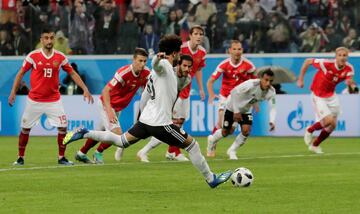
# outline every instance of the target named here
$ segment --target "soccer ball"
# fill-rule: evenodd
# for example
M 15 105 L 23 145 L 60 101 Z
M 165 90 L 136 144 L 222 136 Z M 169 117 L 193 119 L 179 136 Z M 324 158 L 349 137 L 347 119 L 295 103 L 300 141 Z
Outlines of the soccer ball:
M 248 169 L 244 167 L 239 167 L 241 168 L 237 168 L 233 173 L 231 177 L 231 183 L 236 187 L 248 187 L 253 183 L 254 179 L 254 177 L 251 171 Z

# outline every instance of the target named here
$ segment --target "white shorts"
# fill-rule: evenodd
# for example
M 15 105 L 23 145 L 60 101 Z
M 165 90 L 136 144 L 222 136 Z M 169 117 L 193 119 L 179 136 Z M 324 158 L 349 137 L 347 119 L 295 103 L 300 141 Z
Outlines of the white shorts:
M 222 95 L 219 95 L 218 108 L 218 110 L 225 110 L 226 106 L 226 100 L 227 98 Z
M 317 96 L 312 93 L 311 96 L 313 107 L 315 112 L 316 120 L 317 121 L 318 121 L 332 114 L 332 115 L 337 116 L 340 114 L 340 103 L 337 95 L 335 93 L 333 96 L 326 98 L 322 98 Z
M 28 96 L 27 101 L 27 103 L 23 114 L 21 122 L 21 127 L 24 128 L 28 129 L 33 127 L 38 124 L 42 115 L 45 114 L 50 124 L 51 125 L 57 127 L 66 127 L 69 125 L 68 124 L 66 116 L 61 99 L 55 102 L 38 102 L 31 100 Z
M 184 118 L 185 120 L 189 119 L 190 103 L 190 97 L 185 99 L 179 98 L 177 99 L 174 106 L 173 111 L 173 118 L 177 119 Z
M 111 131 L 116 128 L 120 128 L 121 130 L 120 124 L 118 119 L 117 123 L 110 123 L 109 119 L 108 118 L 107 114 L 101 100 L 99 99 L 98 98 L 97 105 L 98 109 L 99 109 L 101 121 L 97 129 L 100 130 L 104 130 Z M 116 113 L 114 109 L 111 110 L 116 114 L 116 116 L 119 118 L 121 111 L 117 112 Z

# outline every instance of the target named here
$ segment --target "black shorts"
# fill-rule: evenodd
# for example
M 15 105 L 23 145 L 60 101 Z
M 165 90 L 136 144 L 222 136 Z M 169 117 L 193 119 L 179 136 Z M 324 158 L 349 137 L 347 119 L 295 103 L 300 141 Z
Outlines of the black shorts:
M 173 124 L 164 126 L 150 126 L 146 124 L 142 123 L 138 121 L 138 122 L 133 125 L 128 131 L 128 133 L 135 137 L 139 139 L 145 139 L 151 136 L 152 136 L 165 143 L 172 146 L 176 146 L 181 148 L 185 148 L 184 144 L 188 136 L 188 134 L 177 126 Z
M 227 130 L 229 130 L 231 129 L 234 122 L 234 113 L 226 109 L 225 111 L 223 124 L 223 128 Z M 241 114 L 242 118 L 243 119 L 239 122 L 240 124 L 241 125 L 252 125 L 253 118 L 251 113 L 249 114 Z

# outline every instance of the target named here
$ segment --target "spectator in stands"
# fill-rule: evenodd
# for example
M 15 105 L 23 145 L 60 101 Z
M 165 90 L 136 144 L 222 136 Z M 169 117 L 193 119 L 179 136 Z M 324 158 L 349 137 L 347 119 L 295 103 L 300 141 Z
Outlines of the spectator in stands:
M 250 21 L 255 20 L 256 15 L 261 9 L 260 5 L 257 0 L 246 0 L 242 5 L 242 9 L 244 13 L 244 17 L 245 19 Z
M 170 10 L 168 14 L 168 18 L 167 18 L 165 30 L 164 34 L 173 34 L 180 35 L 180 25 L 178 23 L 177 15 L 175 10 Z
M 36 46 L 40 37 L 41 29 L 42 28 L 39 28 L 41 22 L 40 17 L 40 10 L 39 8 L 34 6 L 33 4 L 37 5 L 36 4 L 36 1 L 33 1 L 33 3 L 29 3 L 24 5 L 24 7 L 20 2 L 18 11 L 22 13 L 20 13 L 21 20 L 19 20 L 18 24 L 23 24 L 24 28 L 28 35 L 30 39 L 30 43 L 31 49 L 34 49 Z
M 84 0 L 76 0 L 70 14 L 69 40 L 69 46 L 72 51 L 73 54 L 87 54 L 92 53 L 92 48 L 93 46 L 91 40 L 90 22 L 92 21 L 92 17 L 90 16 L 86 13 L 86 9 L 84 4 Z
M 125 17 L 125 22 L 122 24 L 120 26 L 119 34 L 117 42 L 117 49 L 118 53 L 123 54 L 130 54 L 138 45 L 139 38 L 140 34 L 140 30 L 138 25 L 135 20 L 133 12 L 130 10 L 128 10 Z
M 227 23 L 230 24 L 235 24 L 237 19 L 237 4 L 238 0 L 230 0 L 230 1 L 227 5 L 226 9 Z
M 323 31 L 322 30 L 316 23 L 314 23 L 308 27 L 308 29 L 300 34 L 300 38 L 302 39 L 302 44 L 300 48 L 300 51 L 303 52 L 319 52 L 321 43 L 320 44 L 321 39 L 321 35 L 319 31 Z
M 323 38 L 323 42 L 321 43 L 325 44 L 323 46 L 322 52 L 334 52 L 337 47 L 341 46 L 342 41 L 342 37 L 338 34 L 336 33 L 332 24 L 330 23 L 326 26 L 325 31 L 325 33 Z
M 186 41 L 189 37 L 189 29 L 190 29 L 187 18 L 188 18 L 188 13 L 184 14 L 182 9 L 181 8 L 177 8 L 176 10 L 176 14 L 178 22 L 178 24 L 180 27 L 180 36 L 182 39 L 182 41 Z
M 140 43 L 140 47 L 146 49 L 149 55 L 149 58 L 153 58 L 151 57 L 158 52 L 158 43 L 160 38 L 153 30 L 153 26 L 149 23 L 145 25 L 145 29 L 143 35 L 141 36 Z
M 206 29 L 206 34 L 209 39 L 210 47 L 210 53 L 224 53 L 225 51 L 222 44 L 223 40 L 223 37 L 225 33 L 224 29 L 223 24 L 219 18 L 217 13 L 214 14 L 210 16 L 205 29 Z
M 201 4 L 199 4 L 196 8 L 195 17 L 195 21 L 197 24 L 205 26 L 207 23 L 208 18 L 213 14 L 217 12 L 217 9 L 215 4 L 209 0 L 201 0 Z
M 151 9 L 150 5 L 149 0 L 131 0 L 131 4 L 130 4 L 135 18 L 138 18 L 140 15 L 146 18 L 144 19 L 146 20 L 148 15 L 152 9 Z M 130 51 L 129 53 L 131 53 Z
M 70 49 L 68 40 L 65 36 L 63 32 L 60 30 L 56 32 L 54 44 L 54 49 L 55 49 L 67 55 L 71 53 L 71 49 Z
M 353 28 L 352 27 L 349 31 L 348 35 L 342 40 L 343 46 L 347 47 L 348 49 L 352 51 L 360 49 L 359 48 L 359 39 L 356 30 Z
M 273 13 L 271 19 L 270 25 L 270 29 L 267 32 L 268 39 L 270 42 L 271 52 L 281 53 L 282 52 L 288 52 L 289 50 L 290 29 L 289 28 L 284 22 L 285 22 L 280 16 L 278 13 Z
M 30 48 L 28 40 L 25 36 L 21 31 L 20 27 L 17 25 L 15 25 L 12 30 L 14 52 L 16 56 L 20 56 L 25 55 L 30 52 Z
M 289 15 L 288 14 L 288 11 L 286 6 L 285 5 L 284 0 L 276 0 L 276 4 L 272 9 L 272 10 L 282 14 L 285 16 Z
M 327 13 L 326 7 L 321 0 L 307 0 L 306 7 L 307 5 L 307 12 L 308 22 L 311 23 L 316 22 L 320 24 L 321 25 L 326 21 Z
M 0 56 L 10 56 L 15 54 L 13 45 L 12 44 L 11 39 L 9 35 L 8 31 L 4 30 L 0 30 Z
M 114 41 L 118 38 L 118 32 L 119 16 L 118 11 L 115 7 L 115 2 L 112 0 L 104 0 L 99 3 L 99 7 L 96 9 L 93 15 L 95 20 L 94 39 L 95 53 L 100 54 L 115 54 L 116 50 L 116 45 L 114 45 Z
M 341 20 L 339 24 L 337 25 L 336 32 L 339 34 L 343 37 L 347 36 L 349 32 L 350 28 L 353 28 L 348 15 L 344 14 L 341 18 Z

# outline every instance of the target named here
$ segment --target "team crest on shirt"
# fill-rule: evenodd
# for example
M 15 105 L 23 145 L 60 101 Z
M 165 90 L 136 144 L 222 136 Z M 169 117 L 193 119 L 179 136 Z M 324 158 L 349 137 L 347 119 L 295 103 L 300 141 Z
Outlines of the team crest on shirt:
M 59 62 L 55 60 L 53 63 L 54 68 L 55 67 L 58 67 L 59 63 Z

